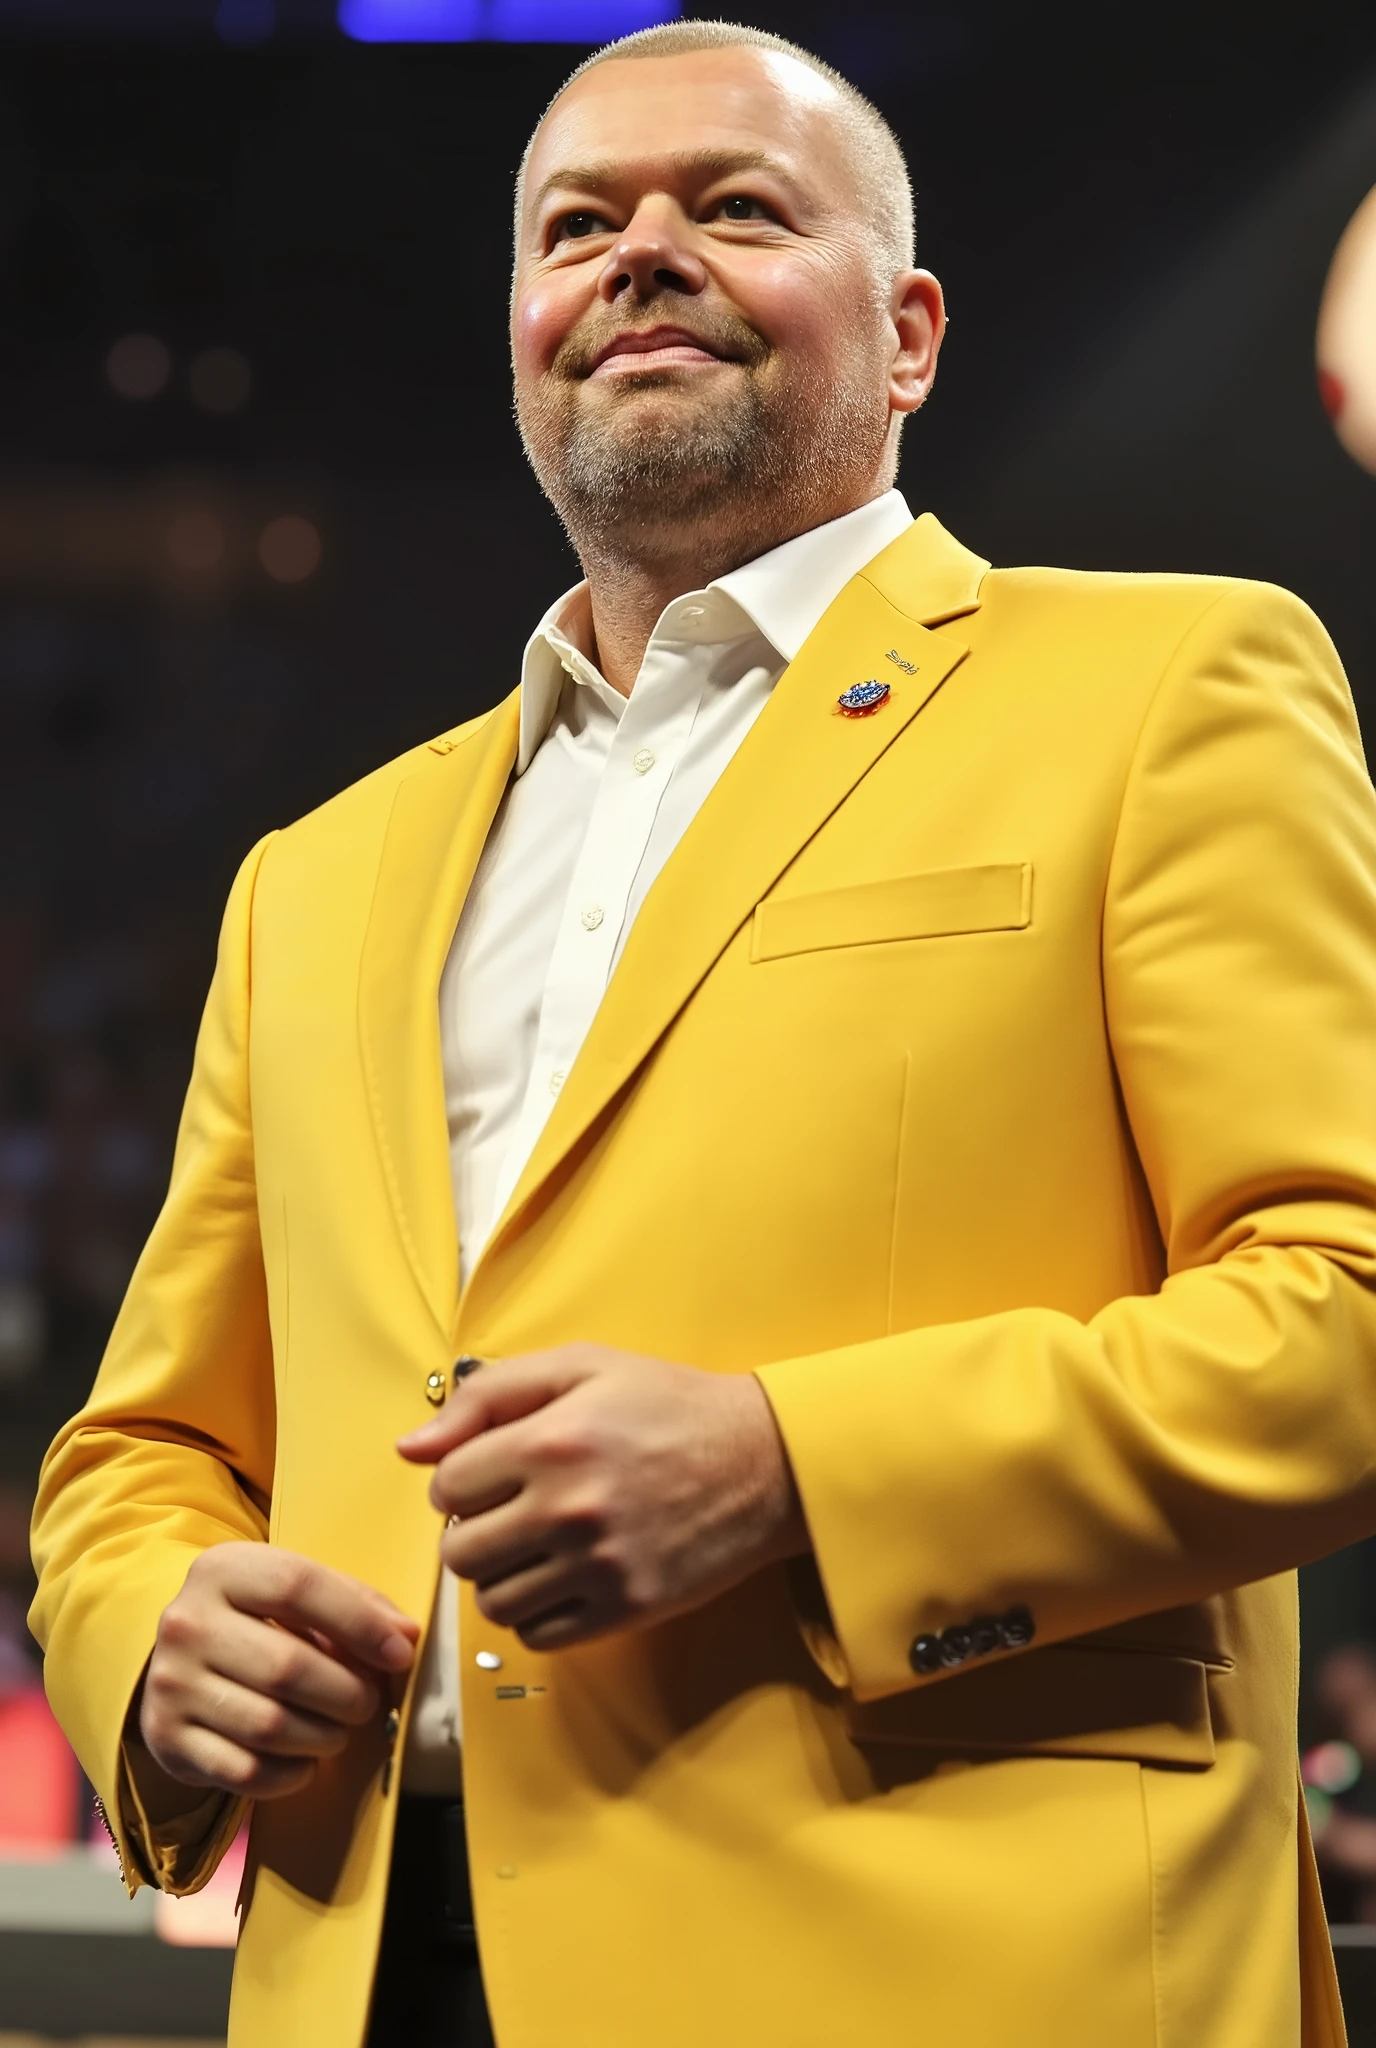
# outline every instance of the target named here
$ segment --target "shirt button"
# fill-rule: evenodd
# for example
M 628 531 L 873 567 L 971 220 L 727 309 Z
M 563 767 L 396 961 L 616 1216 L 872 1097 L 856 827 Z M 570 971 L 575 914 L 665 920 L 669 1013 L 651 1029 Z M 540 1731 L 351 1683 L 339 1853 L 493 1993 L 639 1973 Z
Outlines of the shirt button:
M 581 915 L 581 921 L 585 929 L 593 932 L 603 923 L 604 913 L 600 906 L 593 905 L 584 909 Z
M 549 1090 L 552 1095 L 558 1095 L 564 1084 L 566 1076 L 564 1070 L 556 1070 L 551 1073 L 549 1080 Z
M 633 756 L 633 765 L 637 773 L 644 775 L 655 765 L 656 756 L 650 749 L 641 749 Z

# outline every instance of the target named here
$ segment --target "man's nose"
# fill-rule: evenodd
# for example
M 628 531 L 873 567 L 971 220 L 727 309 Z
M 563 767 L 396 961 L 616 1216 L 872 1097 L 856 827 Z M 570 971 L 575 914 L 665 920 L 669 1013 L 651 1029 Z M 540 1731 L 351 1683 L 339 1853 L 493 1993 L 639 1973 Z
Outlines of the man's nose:
M 693 296 L 702 291 L 707 281 L 706 269 L 694 249 L 691 224 L 677 207 L 664 200 L 650 200 L 639 206 L 613 247 L 599 279 L 599 293 L 608 304 L 628 293 L 646 300 L 668 289 Z

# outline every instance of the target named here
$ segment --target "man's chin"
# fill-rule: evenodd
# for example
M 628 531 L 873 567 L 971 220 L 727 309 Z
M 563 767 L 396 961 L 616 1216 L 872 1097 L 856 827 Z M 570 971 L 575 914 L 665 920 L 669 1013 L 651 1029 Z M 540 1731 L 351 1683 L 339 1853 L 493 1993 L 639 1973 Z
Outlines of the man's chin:
M 679 431 L 686 421 L 701 421 L 705 426 L 740 408 L 739 394 L 723 389 L 725 380 L 714 374 L 668 368 L 651 372 L 621 373 L 605 380 L 590 379 L 580 388 L 575 415 L 604 429 L 607 423 L 636 421 L 635 431 L 645 431 L 659 417 Z
M 526 444 L 547 492 L 574 531 L 633 529 L 645 535 L 666 524 L 730 516 L 769 480 L 779 485 L 779 435 L 770 436 L 757 389 L 736 377 L 728 379 L 661 370 L 627 380 L 625 388 L 601 388 L 591 379 L 564 391 L 559 416 L 530 422 L 542 429 L 537 441 L 528 435 Z
M 706 445 L 729 443 L 748 430 L 753 410 L 739 389 L 724 388 L 724 380 L 659 371 L 603 389 L 584 388 L 574 412 L 574 433 L 604 445 L 619 445 L 629 451 L 660 441 L 671 443 L 683 438 Z
M 631 529 L 643 534 L 705 516 L 723 517 L 742 497 L 753 467 L 747 451 L 724 437 L 670 431 L 585 437 L 580 447 L 567 451 L 557 479 L 546 478 L 546 489 L 572 523 L 608 531 Z

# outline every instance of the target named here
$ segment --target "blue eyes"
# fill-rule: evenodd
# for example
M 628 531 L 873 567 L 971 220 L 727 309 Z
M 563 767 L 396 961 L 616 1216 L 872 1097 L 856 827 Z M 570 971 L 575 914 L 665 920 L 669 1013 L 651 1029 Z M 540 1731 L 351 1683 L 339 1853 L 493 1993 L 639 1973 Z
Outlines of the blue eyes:
M 558 218 L 553 225 L 553 239 L 555 243 L 589 238 L 603 232 L 613 231 L 612 222 L 590 210 L 579 210 Z M 739 223 L 770 220 L 775 218 L 765 204 L 751 195 L 733 194 L 718 202 L 708 217 Z

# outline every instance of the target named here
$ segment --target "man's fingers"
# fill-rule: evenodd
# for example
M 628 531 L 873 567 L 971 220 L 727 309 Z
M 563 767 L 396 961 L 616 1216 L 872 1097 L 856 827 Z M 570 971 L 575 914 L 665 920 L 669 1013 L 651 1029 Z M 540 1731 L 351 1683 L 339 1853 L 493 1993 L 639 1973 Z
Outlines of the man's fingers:
M 139 1695 L 138 1734 L 153 1763 L 167 1778 L 192 1787 L 204 1786 L 255 1799 L 285 1796 L 308 1784 L 320 1759 L 342 1751 L 351 1730 L 377 1715 L 382 1703 L 372 1671 L 400 1672 L 412 1663 L 418 1628 L 379 1592 L 303 1557 L 263 1544 L 219 1544 L 194 1561 L 181 1592 L 164 1612 Z
M 431 1502 L 443 1515 L 480 1516 L 496 1510 L 520 1495 L 525 1481 L 514 1432 L 494 1434 L 459 1447 L 455 1453 L 447 1454 L 435 1470 L 429 1490 Z
M 495 1625 L 512 1629 L 529 1648 L 552 1649 L 588 1639 L 625 1624 L 628 1618 L 621 1577 L 613 1566 L 585 1554 L 564 1556 L 531 1556 L 514 1563 L 504 1576 L 478 1582 L 475 1597 L 480 1613 Z
M 221 1678 L 265 1695 L 306 1714 L 348 1726 L 362 1726 L 376 1715 L 380 1704 L 379 1689 L 371 1679 L 301 1635 L 233 1610 L 201 1649 L 206 1670 Z
M 526 1648 L 538 1651 L 550 1652 L 592 1639 L 617 1625 L 618 1618 L 582 1600 L 572 1600 L 540 1613 L 518 1627 L 516 1633 Z
M 202 1704 L 201 1715 L 191 1719 L 190 1726 L 198 1725 L 256 1755 L 284 1758 L 317 1758 L 337 1754 L 348 1742 L 348 1730 L 337 1721 L 301 1711 L 283 1702 L 226 1679 L 220 1681 Z
M 458 1576 L 484 1587 L 526 1569 L 532 1560 L 566 1555 L 573 1546 L 567 1532 L 534 1520 L 522 1505 L 515 1503 L 451 1523 L 442 1534 L 440 1548 L 442 1561 Z
M 476 1603 L 484 1618 L 498 1626 L 518 1630 L 557 1607 L 583 1610 L 593 1603 L 596 1590 L 592 1582 L 596 1576 L 585 1561 L 574 1562 L 563 1558 L 532 1559 L 526 1566 L 493 1582 L 480 1585 L 476 1592 Z
M 219 1790 L 240 1797 L 267 1799 L 284 1796 L 303 1789 L 318 1768 L 313 1758 L 262 1757 L 210 1729 L 201 1727 L 185 1728 L 174 1755 L 166 1750 L 153 1753 L 157 1764 L 179 1783 Z
M 396 1672 L 409 1668 L 419 1628 L 379 1592 L 311 1560 L 267 1546 L 235 1546 L 250 1555 L 233 1561 L 225 1580 L 225 1595 L 239 1611 L 279 1622 L 289 1631 L 319 1630 L 342 1654 L 377 1669 Z
M 502 1361 L 462 1380 L 438 1415 L 430 1422 L 398 1440 L 400 1455 L 415 1463 L 432 1464 L 471 1439 L 539 1410 L 585 1379 L 597 1369 L 592 1346 L 569 1346 L 558 1350 L 527 1354 Z

